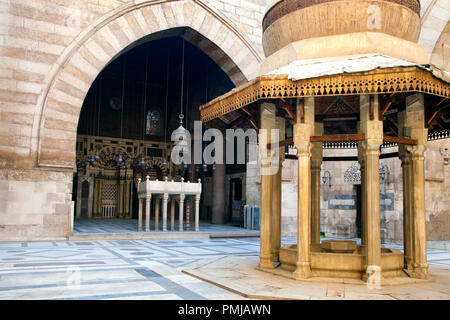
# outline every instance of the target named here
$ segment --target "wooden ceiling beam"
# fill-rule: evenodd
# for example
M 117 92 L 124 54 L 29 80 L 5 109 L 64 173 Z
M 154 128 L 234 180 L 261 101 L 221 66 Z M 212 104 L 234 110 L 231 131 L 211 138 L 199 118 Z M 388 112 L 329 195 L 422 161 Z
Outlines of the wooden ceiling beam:
M 398 127 L 395 123 L 391 118 L 386 116 L 385 119 L 386 124 L 389 128 L 394 134 L 398 135 Z
M 250 123 L 250 124 L 258 133 L 259 129 L 258 122 L 256 117 L 250 111 L 245 108 L 235 110 L 239 112 L 241 117 Z
M 231 127 L 235 127 L 239 125 L 243 122 L 247 120 L 244 117 L 240 116 L 239 117 L 232 121 L 228 126 L 228 127 L 233 128 Z
M 392 105 L 394 101 L 395 95 L 396 94 L 392 93 L 383 101 L 383 99 L 380 104 L 379 102 L 379 119 L 381 122 L 384 118 L 384 116 L 385 114 Z
M 425 127 L 428 128 L 430 127 L 432 123 L 444 113 L 449 106 L 450 108 L 450 102 L 448 102 L 444 103 L 443 100 L 447 100 L 448 99 L 443 99 L 437 104 L 436 104 L 429 114 L 432 114 L 427 118 L 426 116 L 425 121 Z
M 285 98 L 282 98 L 280 99 L 281 103 L 281 107 L 288 115 L 292 120 L 290 121 L 293 125 L 297 123 L 297 118 L 295 110 L 292 110 L 293 107 L 287 102 Z

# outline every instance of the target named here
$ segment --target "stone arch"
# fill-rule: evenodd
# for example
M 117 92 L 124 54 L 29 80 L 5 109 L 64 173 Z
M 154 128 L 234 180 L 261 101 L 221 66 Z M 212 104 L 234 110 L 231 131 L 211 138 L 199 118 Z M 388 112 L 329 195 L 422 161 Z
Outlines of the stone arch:
M 446 25 L 434 47 L 433 52 L 430 59 L 430 63 L 445 71 L 450 72 L 450 20 Z
M 74 163 L 78 119 L 84 99 L 91 85 L 97 76 L 109 62 L 139 40 L 157 33 L 161 36 L 179 28 L 187 28 L 196 32 L 185 33 L 187 38 L 215 61 L 237 86 L 238 85 L 256 76 L 261 58 L 257 52 L 237 29 L 226 19 L 199 0 L 150 0 L 124 4 L 96 21 L 80 34 L 62 53 L 45 80 L 46 86 L 38 99 L 38 111 L 34 119 L 32 135 L 32 151 L 36 156 L 36 162 L 38 167 L 72 168 Z
M 124 147 L 120 146 L 114 147 L 110 146 L 106 146 L 99 150 L 100 162 L 100 163 L 104 168 L 113 167 L 112 162 L 114 162 L 117 160 L 116 158 L 120 153 L 125 161 L 130 159 L 131 157 L 130 156 Z
M 418 43 L 422 45 L 425 49 L 429 58 L 431 58 L 435 47 L 442 32 L 446 26 L 450 18 L 450 9 L 448 6 L 448 1 L 444 0 L 435 0 L 425 1 L 421 0 L 421 32 L 419 38 Z
M 164 160 L 157 158 L 152 158 L 150 162 L 151 162 L 153 166 L 159 168 L 163 174 L 167 174 L 168 166 L 164 166 L 162 162 Z

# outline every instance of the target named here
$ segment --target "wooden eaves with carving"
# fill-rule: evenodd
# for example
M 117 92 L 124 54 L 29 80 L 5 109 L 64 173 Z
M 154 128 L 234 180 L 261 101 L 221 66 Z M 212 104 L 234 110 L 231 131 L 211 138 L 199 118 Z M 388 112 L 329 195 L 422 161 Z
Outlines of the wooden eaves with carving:
M 298 80 L 290 80 L 287 75 L 268 75 L 260 76 L 239 87 L 238 87 L 200 107 L 201 121 L 207 122 L 227 115 L 234 112 L 240 116 L 230 124 L 235 125 L 240 121 L 244 120 L 257 130 L 258 116 L 252 109 L 246 107 L 263 100 L 270 99 L 278 99 L 280 106 L 292 120 L 291 122 L 296 122 L 295 106 L 287 102 L 293 98 L 314 97 L 347 96 L 382 94 L 384 103 L 380 104 L 380 116 L 384 116 L 391 106 L 395 95 L 399 93 L 423 93 L 433 99 L 427 111 L 427 127 L 431 126 L 432 122 L 444 113 L 448 113 L 450 90 L 450 85 L 445 76 L 437 71 L 421 66 L 409 66 L 378 69 L 361 72 L 337 74 Z

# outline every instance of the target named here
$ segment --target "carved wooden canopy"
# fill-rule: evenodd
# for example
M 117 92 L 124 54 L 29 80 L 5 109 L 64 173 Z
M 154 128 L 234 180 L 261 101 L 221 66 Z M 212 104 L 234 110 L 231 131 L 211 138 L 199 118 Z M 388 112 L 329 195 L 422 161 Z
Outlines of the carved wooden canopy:
M 217 118 L 223 117 L 232 112 L 243 108 L 260 100 L 273 99 L 283 100 L 291 98 L 312 97 L 345 96 L 368 94 L 386 94 L 418 92 L 446 99 L 450 97 L 450 84 L 434 75 L 426 69 L 416 66 L 410 67 L 400 67 L 370 70 L 371 71 L 330 75 L 313 78 L 297 80 L 290 80 L 287 75 L 277 75 L 261 76 L 219 97 L 200 107 L 201 121 L 207 122 Z
M 296 122 L 295 100 L 304 97 L 316 97 L 315 104 L 315 120 L 320 122 L 329 119 L 324 127 L 328 134 L 335 134 L 331 131 L 350 134 L 355 133 L 356 123 L 359 117 L 359 95 L 366 94 L 380 94 L 379 116 L 383 123 L 385 134 L 398 136 L 397 112 L 402 108 L 406 94 L 417 92 L 425 94 L 425 124 L 430 133 L 444 130 L 446 132 L 450 130 L 450 85 L 444 76 L 425 66 L 411 66 L 409 67 L 393 67 L 361 72 L 337 74 L 298 80 L 292 80 L 286 75 L 271 75 L 261 76 L 219 97 L 200 107 L 201 120 L 223 129 L 236 127 L 253 128 L 258 130 L 259 120 L 258 102 L 271 100 L 277 103 L 281 112 L 292 125 Z M 340 120 L 333 123 L 328 121 L 333 118 Z M 335 127 L 330 130 L 330 125 Z

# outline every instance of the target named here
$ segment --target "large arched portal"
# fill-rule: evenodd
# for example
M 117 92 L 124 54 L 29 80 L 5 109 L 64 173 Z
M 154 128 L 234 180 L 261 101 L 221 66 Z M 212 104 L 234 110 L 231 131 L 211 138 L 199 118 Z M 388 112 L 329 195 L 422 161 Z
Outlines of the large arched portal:
M 200 1 L 145 1 L 138 4 L 125 4 L 96 21 L 85 30 L 66 48 L 52 68 L 46 79 L 46 87 L 39 96 L 38 105 L 39 110 L 34 120 L 32 134 L 32 153 L 36 155 L 36 162 L 38 167 L 67 169 L 72 167 L 75 159 L 75 145 L 79 114 L 85 97 L 95 78 L 111 60 L 141 41 L 145 41 L 154 37 L 169 36 L 178 28 L 188 28 L 194 31 L 185 34 L 185 39 L 199 48 L 214 60 L 236 85 L 243 83 L 257 75 L 261 57 L 240 32 L 226 19 Z
M 27 137 L 29 144 L 26 150 L 22 148 L 16 148 L 16 153 L 2 153 L 2 164 L 7 163 L 16 169 L 3 186 L 10 189 L 13 184 L 22 188 L 22 180 L 26 180 L 28 196 L 34 202 L 25 202 L 20 198 L 9 199 L 15 204 L 6 206 L 0 224 L 2 228 L 2 239 L 64 239 L 72 234 L 72 211 L 73 170 L 76 164 L 76 145 L 78 124 L 83 103 L 94 81 L 103 69 L 125 51 L 142 42 L 152 40 L 152 36 L 167 37 L 178 28 L 193 30 L 184 34 L 185 40 L 197 47 L 211 58 L 227 74 L 235 86 L 257 76 L 261 54 L 239 29 L 221 13 L 199 0 L 149 0 L 127 2 L 87 22 L 64 45 L 39 82 L 41 88 L 36 94 L 36 103 L 33 102 L 32 118 L 29 122 L 29 129 L 20 129 Z M 42 67 L 35 64 L 26 65 L 27 71 L 36 72 L 35 67 Z
M 76 158 L 76 169 L 73 186 L 73 199 L 75 203 L 75 231 L 80 232 L 94 230 L 96 225 L 104 229 L 106 224 L 111 232 L 137 226 L 138 208 L 137 187 L 139 179 L 161 180 L 168 176 L 168 181 L 196 181 L 201 178 L 203 186 L 200 208 L 202 221 L 211 222 L 213 177 L 215 166 L 205 166 L 201 164 L 175 165 L 171 159 L 172 144 L 171 134 L 180 124 L 179 114 L 183 114 L 183 126 L 194 135 L 194 121 L 200 121 L 198 106 L 232 89 L 235 85 L 226 72 L 209 56 L 193 44 L 207 40 L 190 28 L 178 28 L 153 34 L 129 46 L 106 66 L 94 81 L 83 102 L 77 129 Z M 186 199 L 186 230 L 192 225 L 194 207 L 193 199 Z M 153 196 L 151 205 L 153 218 L 162 199 Z M 173 197 L 169 202 L 173 201 L 174 211 L 179 212 L 177 198 Z M 225 198 L 225 192 L 213 196 Z M 155 221 L 152 217 L 152 229 L 156 230 Z M 115 229 L 112 221 L 117 221 Z

